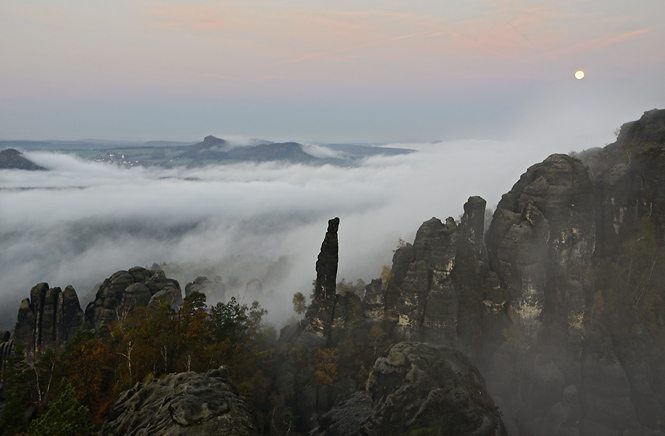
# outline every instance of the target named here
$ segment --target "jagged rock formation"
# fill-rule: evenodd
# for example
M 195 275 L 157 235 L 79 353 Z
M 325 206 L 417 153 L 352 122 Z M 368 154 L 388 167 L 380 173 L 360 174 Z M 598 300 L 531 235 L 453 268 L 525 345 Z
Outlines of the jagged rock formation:
M 314 297 L 308 310 L 306 316 L 310 324 L 309 329 L 319 335 L 327 338 L 330 333 L 330 326 L 333 316 L 333 310 L 335 305 L 336 291 L 336 281 L 338 262 L 338 235 L 339 219 L 337 217 L 328 221 L 328 227 L 316 264 L 316 270 L 317 274 L 314 292 Z
M 0 367 L 13 348 L 15 342 L 20 341 L 25 344 L 28 355 L 38 354 L 48 347 L 61 346 L 80 329 L 99 329 L 105 321 L 116 321 L 134 308 L 140 306 L 158 307 L 162 304 L 179 305 L 182 301 L 180 287 L 177 281 L 166 278 L 162 270 L 148 270 L 138 266 L 126 271 L 118 271 L 102 283 L 94 300 L 89 304 L 84 312 L 81 308 L 77 294 L 72 286 L 67 286 L 64 291 L 57 287 L 51 289 L 47 283 L 41 283 L 32 288 L 29 299 L 24 299 L 20 305 L 14 330 L 1 336 L 0 349 Z
M 149 306 L 158 307 L 162 304 L 170 304 L 175 306 L 183 302 L 180 287 L 177 281 L 166 277 L 162 270 L 150 270 L 140 267 L 134 267 L 127 271 L 118 271 L 104 281 L 97 292 L 95 300 L 86 307 L 85 314 L 96 330 L 106 321 L 113 321 L 137 306 Z
M 386 293 L 386 305 L 395 309 L 398 315 L 398 321 L 393 331 L 393 336 L 400 340 L 421 340 L 454 345 L 456 341 L 457 314 L 459 306 L 451 276 L 451 272 L 455 264 L 457 225 L 451 217 L 444 223 L 433 217 L 419 228 L 413 245 L 408 244 L 396 252 L 393 273 L 393 279 L 388 285 Z
M 75 334 L 77 330 L 92 327 L 80 307 L 77 294 L 71 286 L 67 287 L 64 292 L 59 288 L 49 288 L 48 283 L 41 283 L 32 288 L 29 299 L 24 299 L 20 306 L 15 327 L 10 340 L 23 342 L 26 347 L 26 351 L 32 353 L 41 351 L 47 347 L 62 345 Z
M 520 324 L 529 339 L 538 335 L 542 321 L 541 313 L 547 308 L 551 312 L 562 312 L 568 315 L 567 323 L 571 328 L 580 327 L 584 310 L 585 298 L 579 279 L 580 267 L 588 263 L 595 248 L 596 234 L 596 222 L 595 218 L 597 189 L 590 179 L 588 169 L 579 161 L 566 155 L 552 155 L 540 164 L 532 166 L 503 198 L 498 205 L 488 232 L 487 241 L 491 265 L 501 278 L 510 295 L 509 312 L 514 321 Z
M 204 436 L 209 435 L 231 435 L 244 436 L 259 435 L 252 412 L 240 396 L 238 391 L 229 378 L 224 367 L 202 374 L 191 372 L 170 374 L 160 380 L 153 379 L 145 383 L 137 383 L 133 388 L 121 393 L 112 407 L 99 434 L 111 436 L 155 435 L 153 436 L 188 435 Z
M 506 435 L 499 413 L 485 389 L 483 379 L 478 371 L 462 353 L 451 348 L 423 343 L 398 343 L 391 348 L 386 356 L 379 358 L 374 365 L 364 392 L 359 393 L 342 403 L 322 417 L 320 427 L 311 434 L 323 436 L 359 435 L 370 436 L 412 434 L 440 434 L 486 436 Z
M 424 341 L 450 345 L 466 349 L 479 340 L 478 332 L 484 324 L 496 323 L 496 314 L 502 312 L 509 295 L 500 287 L 496 274 L 490 270 L 487 255 L 483 241 L 483 235 L 486 201 L 479 197 L 471 197 L 464 206 L 464 213 L 459 225 L 450 217 L 444 223 L 435 218 L 426 221 L 418 230 L 413 244 L 407 243 L 395 252 L 390 276 L 385 284 L 375 280 L 367 287 L 363 307 L 368 326 L 383 326 L 394 340 Z
M 18 150 L 9 148 L 4 150 L 0 151 L 0 169 L 10 169 L 33 170 L 31 171 L 40 170 L 47 170 L 22 156 L 22 154 Z
M 375 280 L 367 286 L 360 320 L 369 329 L 379 326 L 394 340 L 426 341 L 458 347 L 468 353 L 486 377 L 488 389 L 503 412 L 510 435 L 597 435 L 648 434 L 665 430 L 665 280 L 665 110 L 648 111 L 640 120 L 624 125 L 616 143 L 580 155 L 583 161 L 567 155 L 553 155 L 528 170 L 499 203 L 483 244 L 484 200 L 472 197 L 466 204 L 462 221 L 432 219 L 422 224 L 413 243 L 396 250 L 388 281 Z M 359 324 L 358 316 L 334 317 L 337 331 L 346 323 Z

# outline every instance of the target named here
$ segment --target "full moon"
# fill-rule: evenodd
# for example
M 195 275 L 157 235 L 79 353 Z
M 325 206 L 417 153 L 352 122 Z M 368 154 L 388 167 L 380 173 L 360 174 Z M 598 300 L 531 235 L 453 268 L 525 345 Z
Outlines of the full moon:
M 579 80 L 583 78 L 585 74 L 584 73 L 584 72 L 580 70 L 575 72 L 575 78 Z

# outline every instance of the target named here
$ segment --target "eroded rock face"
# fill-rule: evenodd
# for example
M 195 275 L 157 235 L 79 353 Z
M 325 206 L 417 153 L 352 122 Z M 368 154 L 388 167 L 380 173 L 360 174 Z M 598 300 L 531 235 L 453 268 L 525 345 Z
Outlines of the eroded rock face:
M 97 292 L 95 300 L 86 307 L 85 314 L 96 330 L 106 321 L 116 321 L 118 317 L 136 307 L 143 306 L 152 306 L 157 307 L 162 304 L 168 304 L 175 306 L 182 302 L 182 297 L 180 287 L 177 281 L 166 277 L 162 270 L 150 270 L 136 266 L 127 271 L 118 271 L 104 281 Z
M 552 155 L 540 164 L 532 166 L 502 199 L 498 206 L 487 235 L 487 243 L 492 269 L 496 271 L 510 295 L 509 309 L 512 316 L 522 327 L 527 337 L 532 338 L 538 335 L 542 326 L 541 312 L 548 309 L 567 313 L 569 326 L 580 326 L 584 309 L 584 294 L 570 284 L 579 274 L 574 268 L 581 268 L 589 262 L 594 251 L 596 238 L 596 187 L 591 181 L 586 167 L 579 161 L 566 155 Z M 549 302 L 551 306 L 558 305 L 563 307 L 546 307 Z
M 436 433 L 462 435 L 506 435 L 503 424 L 491 398 L 485 391 L 483 378 L 466 356 L 454 349 L 423 343 L 398 343 L 390 349 L 387 356 L 377 359 L 367 385 L 367 390 L 374 402 L 373 413 L 363 427 L 368 434 L 401 434 L 420 429 L 431 429 Z
M 335 218 L 328 221 L 328 227 L 316 264 L 316 271 L 317 275 L 314 292 L 314 297 L 312 303 L 307 311 L 306 316 L 310 323 L 310 329 L 314 332 L 327 338 L 330 333 L 330 327 L 332 319 L 336 293 L 336 282 L 338 263 L 338 236 L 339 218 Z
M 508 296 L 501 287 L 496 275 L 490 269 L 483 238 L 486 201 L 479 197 L 470 197 L 464 208 L 464 213 L 459 225 L 450 217 L 444 223 L 434 217 L 421 225 L 412 244 L 407 244 L 395 251 L 390 278 L 387 284 L 372 282 L 367 288 L 364 304 L 365 314 L 370 326 L 383 326 L 395 340 L 424 341 L 470 349 L 473 343 L 478 343 L 483 332 L 495 332 L 491 325 L 500 323 Z
M 160 380 L 152 380 L 146 383 L 138 383 L 131 389 L 121 393 L 109 413 L 100 434 L 114 436 L 152 435 L 157 436 L 194 435 L 198 436 L 215 435 L 235 435 L 242 436 L 259 435 L 252 412 L 241 398 L 236 388 L 230 380 L 224 367 L 204 374 L 190 372 L 170 374 Z
M 389 301 L 394 301 L 394 307 L 398 315 L 398 321 L 392 333 L 399 340 L 425 340 L 437 343 L 445 342 L 451 344 L 456 343 L 456 335 L 458 304 L 457 296 L 450 275 L 455 264 L 457 229 L 456 223 L 451 218 L 444 223 L 433 217 L 419 228 L 413 245 L 400 248 L 394 257 L 393 281 L 388 287 Z
M 312 431 L 311 436 L 380 436 L 418 434 L 446 434 L 464 436 L 506 436 L 500 415 L 492 400 L 485 390 L 484 382 L 479 372 L 466 356 L 453 348 L 425 343 L 401 343 L 393 346 L 384 357 L 379 357 L 373 367 L 365 391 L 358 392 L 322 416 L 318 427 Z
M 17 320 L 12 339 L 23 342 L 26 346 L 26 353 L 38 352 L 57 344 L 62 345 L 75 334 L 77 330 L 91 327 L 82 310 L 75 290 L 69 285 L 64 292 L 59 288 L 49 288 L 48 283 L 41 283 L 32 288 L 29 299 L 24 299 L 20 305 Z
M 405 434 L 418 430 L 429 430 L 436 434 L 475 435 L 506 435 L 505 430 L 498 412 L 491 398 L 485 391 L 484 382 L 479 372 L 461 352 L 447 347 L 423 343 L 398 343 L 391 348 L 385 357 L 377 359 L 372 370 L 366 389 L 373 402 L 372 414 L 361 427 L 366 435 L 382 435 Z

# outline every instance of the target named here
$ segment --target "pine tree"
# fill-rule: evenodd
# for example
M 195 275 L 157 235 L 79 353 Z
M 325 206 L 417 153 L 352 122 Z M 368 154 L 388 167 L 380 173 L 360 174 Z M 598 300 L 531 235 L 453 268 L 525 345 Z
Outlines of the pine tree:
M 84 406 L 78 405 L 76 398 L 76 392 L 72 385 L 64 380 L 61 383 L 61 391 L 57 398 L 49 403 L 47 412 L 32 422 L 28 429 L 28 436 L 92 436 L 94 433 L 88 409 Z

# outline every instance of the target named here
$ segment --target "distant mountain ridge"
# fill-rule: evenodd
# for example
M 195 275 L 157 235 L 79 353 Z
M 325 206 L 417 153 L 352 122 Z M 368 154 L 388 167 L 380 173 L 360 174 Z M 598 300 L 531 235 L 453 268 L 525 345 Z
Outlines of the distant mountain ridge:
M 330 144 L 311 146 L 293 142 L 276 142 L 258 139 L 252 139 L 239 142 L 220 138 L 210 135 L 201 142 L 151 141 L 141 143 L 139 142 L 96 140 L 66 141 L 0 141 L 0 150 L 4 147 L 13 147 L 26 150 L 60 151 L 73 154 L 84 159 L 100 162 L 107 162 L 129 167 L 136 166 L 160 166 L 169 168 L 179 166 L 196 167 L 219 163 L 224 164 L 243 162 L 282 162 L 321 165 L 325 164 L 346 166 L 365 158 L 378 155 L 391 156 L 411 153 L 415 151 L 410 149 L 358 144 Z M 326 149 L 325 153 L 310 153 L 311 147 Z

